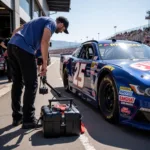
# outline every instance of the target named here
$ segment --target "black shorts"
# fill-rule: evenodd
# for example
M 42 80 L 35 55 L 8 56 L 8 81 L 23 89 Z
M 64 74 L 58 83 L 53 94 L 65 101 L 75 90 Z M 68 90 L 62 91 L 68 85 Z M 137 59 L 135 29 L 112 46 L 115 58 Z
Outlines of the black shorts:
M 37 58 L 37 65 L 39 66 L 43 64 L 43 62 L 42 58 Z

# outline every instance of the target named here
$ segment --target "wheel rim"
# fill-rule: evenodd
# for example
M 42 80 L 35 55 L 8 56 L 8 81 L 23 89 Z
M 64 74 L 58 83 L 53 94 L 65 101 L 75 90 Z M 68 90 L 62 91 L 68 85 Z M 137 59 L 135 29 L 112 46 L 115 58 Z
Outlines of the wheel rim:
M 103 88 L 103 95 L 104 101 L 103 102 L 103 106 L 105 113 L 109 113 L 109 114 L 113 112 L 114 108 L 114 102 L 115 102 L 114 98 L 115 98 L 113 86 L 112 87 L 111 83 L 106 83 Z

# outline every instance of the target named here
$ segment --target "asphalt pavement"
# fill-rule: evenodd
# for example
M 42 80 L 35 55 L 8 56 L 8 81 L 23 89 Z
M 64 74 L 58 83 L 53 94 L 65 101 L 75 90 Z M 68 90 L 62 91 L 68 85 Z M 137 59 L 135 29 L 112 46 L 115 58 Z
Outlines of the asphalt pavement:
M 98 109 L 97 109 L 85 102 L 81 99 L 73 94 L 65 92 L 63 86 L 59 71 L 59 58 L 51 58 L 52 62 L 48 70 L 47 78 L 50 84 L 60 91 L 64 96 L 73 97 L 80 111 L 83 116 L 83 122 L 86 128 L 86 132 L 80 136 L 53 138 L 46 139 L 43 137 L 43 133 L 41 128 L 37 129 L 27 130 L 21 129 L 21 125 L 16 127 L 11 126 L 12 121 L 11 112 L 12 114 L 11 107 L 11 94 L 10 96 L 11 83 L 7 83 L 6 77 L 5 79 L 0 78 L 0 138 L 0 150 L 30 150 L 34 149 L 39 150 L 118 150 L 122 149 L 139 150 L 150 150 L 150 132 L 145 131 L 121 125 L 114 125 L 107 122 L 103 119 Z M 51 99 L 54 95 L 54 91 L 53 93 L 50 89 L 48 95 L 40 95 L 37 93 L 35 105 L 36 107 L 36 117 L 38 118 L 40 115 L 41 106 L 48 105 L 48 99 Z

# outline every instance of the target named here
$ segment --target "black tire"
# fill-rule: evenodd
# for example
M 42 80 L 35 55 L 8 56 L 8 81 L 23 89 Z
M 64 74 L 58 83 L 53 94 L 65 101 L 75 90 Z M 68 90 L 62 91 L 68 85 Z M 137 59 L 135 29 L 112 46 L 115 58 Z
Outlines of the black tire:
M 98 93 L 98 97 L 100 109 L 103 116 L 106 120 L 112 123 L 118 123 L 119 121 L 119 113 L 118 100 L 118 96 L 116 87 L 113 79 L 110 75 L 107 75 L 101 80 Z
M 69 86 L 68 77 L 68 73 L 66 68 L 64 68 L 63 73 L 63 82 L 65 90 L 65 91 L 69 92 Z

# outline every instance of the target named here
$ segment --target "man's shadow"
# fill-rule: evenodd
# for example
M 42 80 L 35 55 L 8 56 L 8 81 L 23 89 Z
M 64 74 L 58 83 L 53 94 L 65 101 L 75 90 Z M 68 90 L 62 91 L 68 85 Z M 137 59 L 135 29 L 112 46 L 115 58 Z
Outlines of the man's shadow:
M 3 134 L 6 132 L 12 129 L 14 127 L 11 125 L 9 125 L 5 127 L 0 129 L 0 150 L 8 150 L 17 148 L 23 139 L 23 138 L 27 133 L 28 135 L 27 131 L 29 130 L 22 130 L 20 127 L 19 129 L 9 133 Z M 18 137 L 18 139 L 16 143 L 12 145 L 10 145 L 4 146 L 13 139 L 15 138 Z

